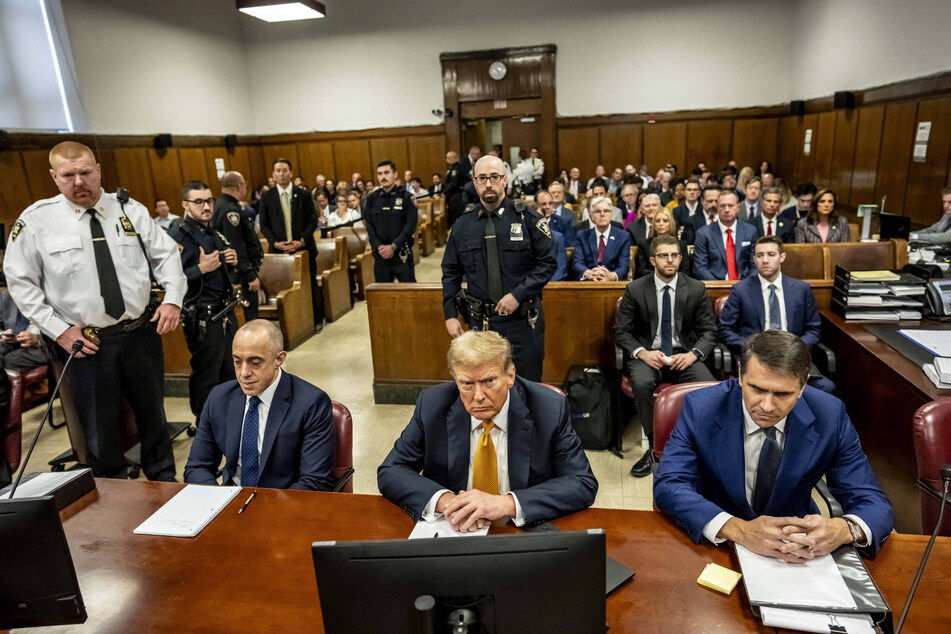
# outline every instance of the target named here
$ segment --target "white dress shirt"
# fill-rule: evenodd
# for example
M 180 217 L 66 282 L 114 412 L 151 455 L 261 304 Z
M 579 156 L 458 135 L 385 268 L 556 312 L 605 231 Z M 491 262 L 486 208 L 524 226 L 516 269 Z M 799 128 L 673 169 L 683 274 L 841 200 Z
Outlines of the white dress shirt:
M 745 205 L 746 212 L 747 218 L 751 220 L 757 217 L 754 213 L 757 205 L 757 202 L 750 203 L 744 200 L 741 204 Z
M 699 200 L 692 205 L 685 200 L 684 205 L 688 212 L 688 218 L 691 217 L 700 210 Z
M 761 225 L 764 236 L 768 235 L 777 236 L 778 232 L 778 226 L 779 214 L 775 214 L 771 219 L 767 219 L 764 214 L 759 214 L 756 219 Z M 772 228 L 771 233 L 769 230 L 770 223 Z
M 533 169 L 533 176 L 535 180 L 541 180 L 544 174 L 545 166 L 543 160 L 539 158 L 531 158 L 530 161 L 532 165 Z
M 330 213 L 327 217 L 327 227 L 334 227 L 345 224 L 349 222 L 358 221 L 362 221 L 362 216 L 359 210 L 347 208 L 345 216 L 342 220 L 337 212 Z M 363 227 L 363 222 L 356 222 L 351 226 L 359 227 Z
M 261 400 L 258 406 L 258 435 L 257 448 L 259 455 L 262 449 L 269 411 L 278 385 L 283 377 L 283 370 L 279 368 L 277 378 L 257 397 Z M 243 424 L 248 412 L 250 397 L 246 395 L 245 400 L 246 400 L 245 407 L 242 414 L 241 437 L 242 438 L 238 453 L 237 468 L 233 477 L 234 485 L 241 486 L 240 478 L 242 461 L 241 457 L 243 444 Z M 259 474 L 264 465 L 259 463 Z
M 293 183 L 289 183 L 286 188 L 282 188 L 280 185 L 274 185 L 278 191 L 278 198 L 281 199 L 286 191 L 288 195 L 290 201 L 293 195 Z
M 778 300 L 781 316 L 781 329 L 788 332 L 788 325 L 782 283 L 782 274 L 780 273 L 772 283 L 767 280 L 761 275 L 757 275 L 760 282 L 765 310 L 765 320 L 764 325 L 765 329 L 769 329 L 771 316 L 769 300 L 770 293 L 769 286 L 773 284 L 776 288 L 775 292 Z
M 498 483 L 500 495 L 511 495 L 515 503 L 516 515 L 513 519 L 513 523 L 517 526 L 522 526 L 525 522 L 524 514 L 515 493 L 511 491 L 509 482 L 507 441 L 508 413 L 511 400 L 511 389 L 505 402 L 497 415 L 492 419 L 494 426 L 489 433 L 495 447 L 498 466 Z M 467 490 L 472 490 L 473 468 L 476 450 L 483 431 L 483 420 L 470 416 L 470 422 L 471 426 L 467 483 Z M 443 494 L 450 491 L 446 489 L 441 489 L 435 493 L 423 510 L 422 518 L 431 523 L 444 515 L 435 511 L 436 504 Z
M 674 278 L 669 282 L 665 282 L 658 277 L 655 271 L 654 279 L 657 305 L 658 323 L 654 338 L 652 342 L 651 350 L 659 350 L 661 345 L 661 335 L 663 308 L 663 298 L 665 285 L 670 287 L 671 316 L 672 348 L 682 347 L 676 327 L 675 302 L 676 289 L 679 278 L 679 274 L 675 274 Z M 646 349 L 643 347 L 639 347 L 634 350 L 632 357 L 636 358 L 640 351 Z
M 169 213 L 164 219 L 158 216 L 154 218 L 155 223 L 164 230 L 168 231 L 172 222 L 177 219 L 181 217 L 173 213 Z

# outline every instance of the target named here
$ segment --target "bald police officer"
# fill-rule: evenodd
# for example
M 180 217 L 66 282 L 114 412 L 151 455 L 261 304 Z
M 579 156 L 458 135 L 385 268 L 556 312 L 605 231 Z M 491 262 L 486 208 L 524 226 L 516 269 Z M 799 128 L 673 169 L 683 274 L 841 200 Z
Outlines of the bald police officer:
M 498 157 L 486 156 L 478 160 L 473 170 L 473 178 L 480 203 L 457 219 L 450 233 L 442 263 L 443 305 L 448 333 L 454 338 L 462 334 L 461 318 L 466 319 L 471 329 L 496 331 L 511 342 L 517 374 L 529 380 L 540 381 L 544 356 L 544 316 L 541 303 L 541 290 L 554 273 L 557 266 L 552 237 L 546 219 L 522 203 L 506 198 L 505 192 L 508 185 L 503 162 Z M 460 287 L 464 276 L 469 290 L 463 295 Z
M 258 291 L 260 287 L 258 272 L 263 260 L 263 251 L 254 227 L 254 221 L 244 211 L 242 202 L 247 194 L 247 184 L 242 174 L 236 171 L 228 171 L 222 177 L 220 182 L 222 194 L 215 202 L 211 224 L 214 229 L 221 233 L 235 251 L 238 259 L 237 272 L 244 299 L 248 303 L 243 308 L 245 321 L 253 321 L 258 316 Z
M 127 467 L 119 442 L 118 423 L 120 397 L 124 397 L 133 410 L 141 444 L 141 467 L 150 480 L 174 480 L 175 468 L 171 444 L 167 434 L 163 401 L 164 365 L 161 335 L 177 327 L 186 286 L 176 243 L 152 221 L 145 207 L 131 199 L 124 203 L 116 194 L 106 194 L 101 187 L 101 171 L 91 150 L 83 144 L 64 141 L 50 151 L 51 175 L 61 193 L 54 198 L 38 201 L 23 212 L 11 231 L 4 262 L 9 291 L 25 316 L 58 345 L 52 346 L 63 360 L 76 340 L 83 344 L 64 383 L 74 403 L 84 434 L 88 466 L 100 477 L 126 477 Z M 150 302 L 150 272 L 165 289 L 164 303 Z

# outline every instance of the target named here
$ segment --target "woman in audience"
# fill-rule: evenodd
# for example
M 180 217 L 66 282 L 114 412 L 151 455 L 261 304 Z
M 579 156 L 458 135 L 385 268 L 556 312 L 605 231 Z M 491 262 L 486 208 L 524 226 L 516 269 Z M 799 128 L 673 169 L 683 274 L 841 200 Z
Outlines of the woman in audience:
M 634 278 L 645 276 L 653 272 L 654 268 L 650 263 L 650 246 L 656 236 L 668 234 L 677 237 L 677 227 L 672 210 L 662 208 L 656 212 L 646 240 L 638 240 L 635 260 Z M 689 274 L 689 261 L 686 242 L 678 239 L 680 247 L 681 259 L 679 273 Z
M 764 159 L 759 166 L 758 174 L 761 178 L 767 173 L 773 174 L 773 170 L 770 162 Z
M 348 207 L 348 197 L 347 193 L 339 193 L 336 198 L 337 204 L 336 210 L 328 215 L 327 226 L 329 228 L 344 226 L 364 227 L 361 221 L 362 217 L 359 209 L 353 209 Z
M 562 169 L 558 176 L 555 180 L 561 183 L 565 188 L 567 190 L 570 181 L 567 169 Z
M 343 194 L 347 194 L 349 190 L 349 183 L 342 180 L 336 184 L 336 188 L 335 195 Z
M 662 195 L 662 202 L 667 210 L 671 210 L 683 203 L 685 199 L 685 194 L 686 180 L 682 178 L 677 178 L 671 184 L 669 196 L 670 196 L 670 200 L 664 203 L 664 199 L 667 194 Z
M 796 243 L 823 243 L 846 242 L 851 241 L 850 229 L 846 218 L 838 214 L 835 208 L 837 200 L 835 192 L 830 189 L 822 189 L 814 196 L 808 215 L 797 222 L 795 229 Z
M 324 188 L 324 192 L 327 196 L 328 200 L 332 202 L 336 200 L 336 190 L 334 181 L 330 177 L 325 181 Z
M 789 186 L 783 178 L 776 178 L 774 186 L 779 188 L 783 191 L 782 198 L 782 212 L 790 208 L 795 208 L 798 204 L 798 202 L 794 196 Z
M 740 171 L 737 180 L 737 184 L 736 188 L 741 192 L 745 194 L 746 186 L 751 179 L 755 176 L 754 170 L 748 166 L 744 166 Z

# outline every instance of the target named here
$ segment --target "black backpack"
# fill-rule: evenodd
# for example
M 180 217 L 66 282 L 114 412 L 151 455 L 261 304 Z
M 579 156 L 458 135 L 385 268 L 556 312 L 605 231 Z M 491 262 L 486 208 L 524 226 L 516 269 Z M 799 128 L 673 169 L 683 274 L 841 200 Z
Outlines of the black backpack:
M 612 414 L 610 385 L 598 367 L 575 367 L 571 368 L 566 386 L 566 394 L 570 409 L 571 423 L 581 442 L 584 449 L 601 450 L 609 448 L 614 440 L 614 419 Z

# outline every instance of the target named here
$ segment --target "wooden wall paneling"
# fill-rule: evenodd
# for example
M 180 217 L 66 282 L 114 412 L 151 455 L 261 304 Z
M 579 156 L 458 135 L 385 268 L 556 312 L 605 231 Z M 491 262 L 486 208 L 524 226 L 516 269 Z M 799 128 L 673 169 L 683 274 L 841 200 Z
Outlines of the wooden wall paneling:
M 886 212 L 904 214 L 905 202 L 905 190 L 914 140 L 917 102 L 904 102 L 886 105 L 876 182 L 875 199 L 879 202 L 883 196 L 887 196 Z
M 692 169 L 701 161 L 705 162 L 708 168 L 713 171 L 718 171 L 730 160 L 733 121 L 726 119 L 719 120 L 693 121 L 687 123 L 685 164 L 680 165 L 680 174 L 688 178 Z
M 498 81 L 491 78 L 488 72 L 489 67 L 497 58 L 493 56 L 487 56 L 477 59 L 455 60 L 458 97 L 460 101 L 500 100 L 536 97 L 541 94 L 540 80 L 542 55 L 531 55 L 529 56 L 506 57 L 501 60 L 506 64 L 507 70 L 505 77 Z
M 540 133 L 539 117 L 524 117 L 533 121 L 522 121 L 523 117 L 506 117 L 501 120 L 501 130 L 505 159 L 511 162 L 512 149 L 517 148 L 524 150 L 527 156 L 531 146 L 538 146 Z
M 772 118 L 752 119 L 738 119 L 734 121 L 731 154 L 730 158 L 736 161 L 737 167 L 752 166 L 755 171 L 763 160 L 774 161 L 777 147 L 779 124 L 779 117 Z
M 101 170 L 102 185 L 106 192 L 114 192 L 118 186 L 119 182 L 114 153 L 113 149 L 101 149 L 97 154 L 97 158 L 99 162 Z
M 370 166 L 369 140 L 350 140 L 348 141 L 333 141 L 333 149 L 335 162 L 336 180 L 350 182 L 353 172 L 358 172 L 365 178 L 373 175 L 375 180 L 375 173 Z
M 447 167 L 445 160 L 446 150 L 445 135 L 431 135 L 429 136 L 410 136 L 407 140 L 409 159 L 409 166 L 423 181 L 423 186 L 428 188 L 432 182 L 432 173 L 438 173 L 444 177 Z
M 259 145 L 247 146 L 251 177 L 250 178 L 249 187 L 252 189 L 265 185 L 272 172 L 271 165 L 265 163 L 263 148 Z
M 197 147 L 195 148 L 179 148 L 179 158 L 182 184 L 189 180 L 201 180 L 208 183 L 214 195 L 219 196 L 221 192 L 219 179 L 213 164 L 210 171 L 206 162 L 204 148 Z
M 118 148 L 113 151 L 117 177 L 117 183 L 129 191 L 132 198 L 145 205 L 151 210 L 155 199 L 155 187 L 153 181 L 149 152 L 154 151 L 150 148 Z M 172 201 L 181 201 L 180 190 L 168 201 L 173 211 L 181 207 L 176 205 Z
M 0 223 L 4 224 L 8 235 L 13 223 L 24 209 L 31 205 L 35 200 L 31 193 L 22 157 L 21 152 L 12 150 L 0 151 L 0 183 L 4 183 L 0 190 Z M 47 172 L 47 179 L 51 180 Z
M 405 171 L 410 170 L 406 137 L 392 137 L 392 138 L 370 139 L 370 172 L 363 172 L 364 179 L 376 182 L 376 165 L 382 160 L 392 160 L 396 165 L 396 169 L 400 179 L 402 179 Z M 426 180 L 422 185 L 426 187 Z
M 178 149 L 173 147 L 161 150 L 151 149 L 147 150 L 152 179 L 155 195 L 146 199 L 133 195 L 138 201 L 144 205 L 154 214 L 154 198 L 162 198 L 167 201 L 172 212 L 181 216 L 182 214 L 178 211 L 181 207 L 181 188 L 184 183 Z
M 667 123 L 647 124 L 643 133 L 644 161 L 648 168 L 648 173 L 652 176 L 660 169 L 669 163 L 676 164 L 681 171 L 685 167 L 687 126 L 685 122 L 671 122 Z
M 773 162 L 773 168 L 776 176 L 782 178 L 792 190 L 799 181 L 797 171 L 798 158 L 801 151 L 802 136 L 801 117 L 797 116 L 787 116 L 780 119 L 777 146 L 776 158 Z
M 931 130 L 924 163 L 912 160 L 909 167 L 906 190 L 905 213 L 912 218 L 912 222 L 929 225 L 937 221 L 941 214 L 941 190 L 948 184 L 946 180 L 951 149 L 951 97 L 918 102 L 917 122 L 914 127 L 916 132 L 920 122 L 931 122 Z
M 50 174 L 49 149 L 38 149 L 36 150 L 25 150 L 21 151 L 22 161 L 25 172 L 26 180 L 32 200 L 31 202 L 56 196 L 60 193 Z
M 609 175 L 616 166 L 622 168 L 628 164 L 632 164 L 637 170 L 642 163 L 643 151 L 643 124 L 624 124 L 620 125 L 601 126 L 598 130 L 599 134 L 600 159 Z
M 832 158 L 835 137 L 836 111 L 829 111 L 818 114 L 818 127 L 813 136 L 812 145 L 812 151 L 814 158 L 812 180 L 819 189 L 831 186 Z
M 876 178 L 882 138 L 882 132 L 885 110 L 885 106 L 876 106 L 859 108 L 854 153 L 851 169 L 851 185 L 848 205 L 854 208 L 861 204 L 877 204 L 875 196 Z
M 462 147 L 463 142 L 461 125 L 462 124 L 458 92 L 456 61 L 442 61 L 443 86 L 444 94 L 444 108 L 446 112 L 453 112 L 452 116 L 445 116 L 444 121 L 446 145 L 446 151 L 455 151 L 461 156 L 466 154 L 467 148 Z
M 587 179 L 595 175 L 595 168 L 600 159 L 598 127 L 586 127 L 584 128 L 567 128 L 558 130 L 558 159 L 557 166 L 549 166 L 546 162 L 546 170 L 551 169 L 554 178 L 561 169 L 569 170 L 573 167 L 578 167 L 581 171 L 582 179 Z
M 298 153 L 300 164 L 300 174 L 309 188 L 315 185 L 317 175 L 322 175 L 326 178 L 336 181 L 334 162 L 333 147 L 331 141 L 317 142 L 298 143 Z
M 202 148 L 204 165 L 213 190 L 216 196 L 220 195 L 220 182 L 217 175 L 217 168 L 215 164 L 215 159 L 224 159 L 225 171 L 239 171 L 249 184 L 248 200 L 250 200 L 250 190 L 254 187 L 251 185 L 249 155 L 247 146 L 237 146 L 232 153 L 224 146 L 209 146 Z M 184 173 L 184 153 L 182 156 Z
M 556 156 L 555 152 L 556 148 L 557 125 L 555 67 L 555 53 L 542 54 L 539 76 L 539 84 L 541 103 L 541 111 L 539 121 L 539 138 L 537 144 L 539 148 L 539 156 L 549 161 Z M 546 172 L 550 170 L 546 162 Z
M 815 156 L 815 142 L 818 126 L 818 114 L 809 114 L 801 117 L 801 122 L 797 153 L 796 182 L 811 182 L 814 174 Z M 805 135 L 807 130 L 812 130 L 812 147 L 809 155 L 804 154 L 804 145 Z
M 284 158 L 291 161 L 293 175 L 296 176 L 302 175 L 298 171 L 300 167 L 297 147 L 297 143 L 286 143 L 282 144 L 266 144 L 261 146 L 264 163 L 266 168 L 267 176 L 271 176 L 273 161 L 279 158 Z
M 830 186 L 837 192 L 838 198 L 844 205 L 851 199 L 850 192 L 857 131 L 860 112 L 856 109 L 844 109 L 836 111 L 836 118 L 831 167 Z

